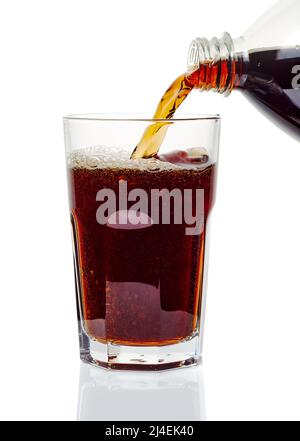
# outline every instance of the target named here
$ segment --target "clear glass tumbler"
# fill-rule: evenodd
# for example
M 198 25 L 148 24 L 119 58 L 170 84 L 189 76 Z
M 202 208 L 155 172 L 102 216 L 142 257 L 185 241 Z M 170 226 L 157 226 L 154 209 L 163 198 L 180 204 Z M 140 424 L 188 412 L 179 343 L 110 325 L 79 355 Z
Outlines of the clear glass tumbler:
M 129 115 L 76 115 L 64 118 L 70 209 L 73 238 L 76 289 L 81 359 L 86 362 L 113 369 L 160 370 L 195 365 L 201 359 L 206 291 L 208 232 L 210 214 L 214 204 L 219 144 L 220 118 L 216 116 L 181 116 L 172 120 L 155 120 Z M 144 130 L 152 123 L 167 133 L 156 157 L 145 159 L 129 159 Z

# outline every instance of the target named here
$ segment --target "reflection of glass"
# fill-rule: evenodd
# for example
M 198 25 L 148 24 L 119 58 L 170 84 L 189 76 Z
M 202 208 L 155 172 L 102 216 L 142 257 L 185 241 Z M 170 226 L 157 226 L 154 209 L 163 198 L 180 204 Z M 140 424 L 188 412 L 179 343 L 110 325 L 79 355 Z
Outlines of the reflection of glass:
M 169 127 L 158 157 L 154 158 L 130 160 L 130 156 L 140 136 L 149 125 L 157 120 L 139 119 L 132 117 L 74 116 L 65 118 L 65 131 L 70 201 L 70 212 L 72 224 L 81 357 L 86 362 L 113 369 L 160 370 L 198 364 L 201 357 L 205 310 L 208 238 L 208 230 L 211 212 L 214 204 L 218 156 L 220 121 L 219 117 L 199 116 L 168 120 Z
M 136 373 L 124 371 L 119 372 L 102 370 L 82 363 L 80 374 L 78 405 L 78 420 L 83 421 L 192 421 L 205 420 L 205 403 L 202 367 L 156 373 L 141 372 L 137 375 Z

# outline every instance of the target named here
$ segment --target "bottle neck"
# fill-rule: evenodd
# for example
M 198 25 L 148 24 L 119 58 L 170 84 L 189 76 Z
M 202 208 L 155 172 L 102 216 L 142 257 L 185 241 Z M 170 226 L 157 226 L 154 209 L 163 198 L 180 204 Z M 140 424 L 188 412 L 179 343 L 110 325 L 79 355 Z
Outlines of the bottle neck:
M 229 95 L 233 89 L 241 87 L 244 81 L 243 69 L 245 61 L 247 57 L 247 53 L 241 51 L 237 52 L 235 46 L 235 42 L 228 33 L 224 33 L 220 39 L 214 38 L 209 41 L 205 38 L 197 38 L 191 43 L 188 56 L 188 78 L 195 88 L 205 91 L 212 90 L 222 94 Z M 239 39 L 236 46 L 240 46 Z

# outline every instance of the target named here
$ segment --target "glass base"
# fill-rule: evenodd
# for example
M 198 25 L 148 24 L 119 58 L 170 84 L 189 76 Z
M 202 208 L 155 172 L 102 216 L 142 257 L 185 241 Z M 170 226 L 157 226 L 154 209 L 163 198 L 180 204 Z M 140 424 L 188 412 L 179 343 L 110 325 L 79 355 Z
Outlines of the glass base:
M 156 371 L 180 368 L 197 365 L 201 362 L 200 339 L 198 334 L 190 338 L 179 343 L 165 346 L 126 346 L 110 343 L 105 344 L 92 340 L 85 335 L 81 335 L 80 356 L 82 361 L 90 364 L 99 366 L 107 369 L 122 370 Z

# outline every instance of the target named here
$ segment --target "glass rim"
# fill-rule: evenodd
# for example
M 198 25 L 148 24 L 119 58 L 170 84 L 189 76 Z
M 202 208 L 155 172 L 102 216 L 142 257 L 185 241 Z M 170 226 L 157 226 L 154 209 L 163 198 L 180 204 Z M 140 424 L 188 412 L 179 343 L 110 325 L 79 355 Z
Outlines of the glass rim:
M 147 116 L 142 116 L 145 114 L 108 113 L 95 114 L 77 114 L 64 116 L 62 120 L 73 121 L 71 120 L 84 121 L 114 122 L 147 122 L 151 123 L 162 122 L 170 123 L 177 122 L 190 122 L 209 121 L 214 120 L 216 121 L 221 120 L 221 116 L 218 114 L 211 115 L 209 114 L 178 114 L 178 116 L 174 118 L 169 119 L 163 118 L 155 118 Z

